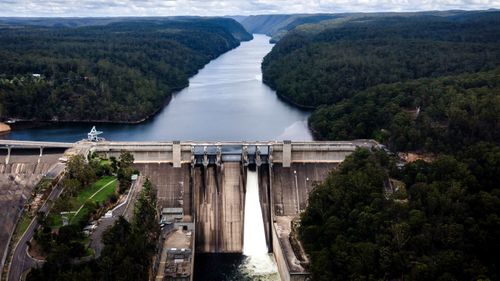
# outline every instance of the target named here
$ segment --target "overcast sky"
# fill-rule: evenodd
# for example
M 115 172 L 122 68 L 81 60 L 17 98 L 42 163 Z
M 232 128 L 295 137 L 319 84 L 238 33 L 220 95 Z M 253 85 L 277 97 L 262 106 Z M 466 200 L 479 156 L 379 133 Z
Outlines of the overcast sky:
M 221 0 L 217 1 L 199 0 L 0 0 L 0 16 L 135 16 L 158 16 L 181 15 L 202 15 L 206 16 L 217 15 L 238 15 L 284 13 L 304 13 L 325 12 L 329 13 L 344 12 L 404 11 L 440 10 L 457 9 L 475 10 L 479 9 L 500 8 L 500 0 Z

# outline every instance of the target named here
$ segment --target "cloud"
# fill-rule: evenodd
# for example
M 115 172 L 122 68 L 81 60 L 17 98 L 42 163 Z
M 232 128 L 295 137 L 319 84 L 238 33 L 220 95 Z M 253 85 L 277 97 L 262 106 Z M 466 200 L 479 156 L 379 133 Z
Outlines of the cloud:
M 200 15 L 204 16 L 223 15 L 240 15 L 278 13 L 309 13 L 322 12 L 326 13 L 347 12 L 405 11 L 464 9 L 470 10 L 494 8 L 500 8 L 500 0 L 221 0 L 217 1 L 197 0 L 0 0 L 0 16 L 129 16 L 159 16 L 182 15 Z

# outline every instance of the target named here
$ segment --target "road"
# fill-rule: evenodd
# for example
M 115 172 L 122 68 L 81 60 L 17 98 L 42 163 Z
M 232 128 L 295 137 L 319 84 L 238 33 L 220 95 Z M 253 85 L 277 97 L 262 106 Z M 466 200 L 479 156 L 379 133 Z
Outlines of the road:
M 27 242 L 30 241 L 39 225 L 36 218 L 34 218 L 26 231 L 22 236 L 15 247 L 13 256 L 8 271 L 8 281 L 16 281 L 20 280 L 22 274 L 28 269 L 36 266 L 42 263 L 31 258 L 27 253 Z M 58 184 L 51 192 L 43 205 L 39 211 L 47 213 L 50 207 L 49 205 L 53 202 L 59 197 L 63 190 L 63 188 Z
M 11 146 L 9 147 L 24 148 L 29 148 L 36 147 L 34 148 L 42 147 L 47 148 L 51 147 L 58 148 L 70 148 L 76 145 L 74 144 L 76 143 L 55 142 L 51 142 L 29 141 L 7 140 L 0 140 L 0 146 L 4 147 Z
M 114 224 L 119 217 L 122 216 L 130 222 L 133 216 L 135 202 L 142 189 L 142 185 L 144 181 L 144 177 L 140 176 L 137 181 L 134 182 L 131 187 L 125 203 L 116 207 L 112 211 L 112 217 L 106 218 L 105 217 L 101 218 L 97 228 L 91 235 L 90 243 L 90 247 L 94 250 L 94 255 L 96 258 L 99 257 L 105 245 L 102 242 L 102 236 L 105 231 Z

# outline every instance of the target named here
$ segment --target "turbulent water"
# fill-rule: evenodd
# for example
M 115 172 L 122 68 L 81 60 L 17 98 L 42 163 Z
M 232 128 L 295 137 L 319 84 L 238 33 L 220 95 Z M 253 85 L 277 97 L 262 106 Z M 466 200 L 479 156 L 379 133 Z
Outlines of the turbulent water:
M 244 238 L 243 254 L 245 257 L 244 262 L 240 265 L 240 270 L 248 275 L 248 277 L 258 280 L 279 280 L 276 265 L 273 256 L 269 254 L 265 235 L 263 218 L 259 198 L 258 175 L 257 171 L 252 171 L 248 170 L 247 175 L 245 202 Z
M 59 141 L 75 141 L 85 138 L 92 125 L 97 125 L 98 129 L 104 131 L 103 137 L 110 140 L 121 141 L 153 141 L 186 140 L 226 141 L 253 140 L 312 140 L 311 135 L 307 127 L 308 112 L 301 111 L 282 102 L 270 88 L 263 84 L 260 66 L 263 58 L 271 49 L 272 45 L 268 43 L 269 37 L 255 34 L 255 39 L 249 42 L 243 42 L 240 47 L 226 53 L 211 62 L 195 76 L 191 78 L 189 87 L 174 95 L 170 103 L 154 117 L 140 124 L 95 124 L 89 123 L 55 124 L 35 129 L 16 130 L 3 137 L 9 139 Z

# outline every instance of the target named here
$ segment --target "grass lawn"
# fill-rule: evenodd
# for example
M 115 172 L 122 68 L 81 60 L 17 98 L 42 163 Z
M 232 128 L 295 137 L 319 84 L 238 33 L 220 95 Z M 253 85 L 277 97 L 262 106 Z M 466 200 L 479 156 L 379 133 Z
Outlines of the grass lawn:
M 90 199 L 94 202 L 101 202 L 106 200 L 108 196 L 114 193 L 118 183 L 116 177 L 107 176 L 100 179 L 96 182 L 90 187 L 81 192 L 78 196 L 74 198 L 72 204 L 75 209 L 73 210 L 78 210 L 86 201 Z M 104 189 L 101 188 L 105 187 Z M 98 190 L 102 189 L 101 191 Z M 94 193 L 99 192 L 96 194 Z
M 19 233 L 23 234 L 26 230 L 30 224 L 33 218 L 27 215 L 23 215 L 21 220 L 19 224 Z
M 118 183 L 116 177 L 107 176 L 102 178 L 95 183 L 89 188 L 81 192 L 76 198 L 77 206 L 73 209 L 77 211 L 74 216 L 70 217 L 70 222 L 75 223 L 80 221 L 87 216 L 89 210 L 85 207 L 85 203 L 89 201 L 96 203 L 101 203 L 106 201 L 108 197 L 112 195 L 115 191 Z
M 51 214 L 53 213 L 49 214 L 49 223 L 50 223 L 52 228 L 58 228 L 62 226 L 62 219 L 60 214 Z
M 107 176 L 100 179 L 92 185 L 81 192 L 75 197 L 69 198 L 71 209 L 65 211 L 71 211 L 76 213 L 71 214 L 67 214 L 70 223 L 78 223 L 87 216 L 89 210 L 85 207 L 85 203 L 91 201 L 89 202 L 100 203 L 105 202 L 115 191 L 118 184 L 117 177 Z M 57 228 L 62 226 L 62 220 L 60 214 L 52 214 L 51 219 L 53 228 Z
M 103 159 L 100 161 L 100 165 L 102 166 L 107 165 L 111 165 L 111 161 L 107 159 Z
M 100 192 L 95 193 L 91 199 L 94 202 L 102 202 L 106 201 L 109 197 L 111 195 L 114 193 L 117 187 L 118 183 L 118 181 L 113 177 L 111 181 L 108 181 L 100 187 L 103 189 L 99 191 Z

